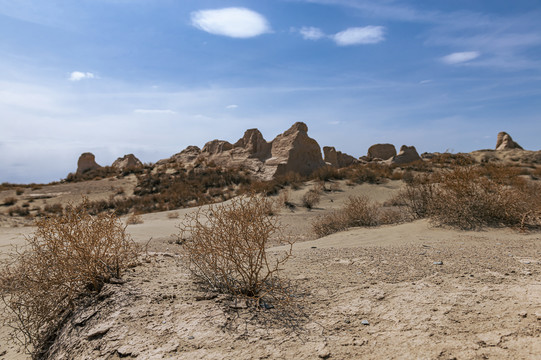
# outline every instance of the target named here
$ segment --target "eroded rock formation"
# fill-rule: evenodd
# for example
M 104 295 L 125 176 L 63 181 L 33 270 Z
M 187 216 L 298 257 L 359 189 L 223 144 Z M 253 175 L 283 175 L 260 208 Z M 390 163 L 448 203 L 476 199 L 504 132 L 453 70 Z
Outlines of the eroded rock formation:
M 102 167 L 98 164 L 97 164 L 95 160 L 95 156 L 91 153 L 90 152 L 86 152 L 86 153 L 81 154 L 78 160 L 77 174 L 81 174 L 88 171 L 101 168 Z
M 278 135 L 272 142 L 271 153 L 271 158 L 265 161 L 265 165 L 271 167 L 275 167 L 274 177 L 292 172 L 304 175 L 308 175 L 325 165 L 321 153 L 321 149 L 317 141 L 311 138 L 307 134 L 308 128 L 306 124 L 301 122 L 296 122 L 292 127 L 282 134 Z
M 128 154 L 124 156 L 120 158 L 119 158 L 113 162 L 112 167 L 122 170 L 134 168 L 138 168 L 143 166 L 143 163 L 136 157 L 132 154 Z
M 523 148 L 511 138 L 511 136 L 505 132 L 502 132 L 498 133 L 497 138 L 496 150 L 521 149 L 522 150 Z
M 375 159 L 387 160 L 392 158 L 397 155 L 396 149 L 394 145 L 390 144 L 386 143 L 388 144 L 377 144 L 373 145 L 368 149 L 367 156 L 370 160 Z
M 191 146 L 168 159 L 161 160 L 157 163 L 179 162 L 189 166 L 203 162 L 212 163 L 224 167 L 242 167 L 258 178 L 267 180 L 277 176 L 293 172 L 303 175 L 308 175 L 317 169 L 325 165 L 321 155 L 321 150 L 317 142 L 308 136 L 306 124 L 298 122 L 285 132 L 279 135 L 272 142 L 267 142 L 258 129 L 248 129 L 236 143 L 232 144 L 224 140 L 214 140 L 206 143 L 202 150 L 195 146 Z
M 335 147 L 325 146 L 323 149 L 324 157 L 324 161 L 332 166 L 340 168 L 346 167 L 359 162 L 356 158 L 340 151 L 336 151 Z
M 405 164 L 413 162 L 421 159 L 415 147 L 413 146 L 409 146 L 404 145 L 400 148 L 400 152 L 397 155 L 392 158 L 391 163 L 394 164 Z

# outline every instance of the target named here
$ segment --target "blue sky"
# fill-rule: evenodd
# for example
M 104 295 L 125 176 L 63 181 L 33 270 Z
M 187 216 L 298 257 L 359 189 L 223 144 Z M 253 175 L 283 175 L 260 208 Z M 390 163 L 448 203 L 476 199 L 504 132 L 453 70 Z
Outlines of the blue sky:
M 235 142 L 246 129 L 257 127 L 269 141 L 299 120 L 308 123 L 310 135 L 322 146 L 330 145 L 355 156 L 365 155 L 369 145 L 382 142 L 415 145 L 419 152 L 468 151 L 494 147 L 498 131 L 508 131 L 525 149 L 540 150 L 541 112 L 541 4 L 536 0 L 278 0 L 236 1 L 214 0 L 0 0 L 0 182 L 47 182 L 61 179 L 76 168 L 77 159 L 81 152 L 92 151 L 102 166 L 129 152 L 146 162 L 156 162 L 192 145 L 203 146 L 204 142 L 217 138 Z

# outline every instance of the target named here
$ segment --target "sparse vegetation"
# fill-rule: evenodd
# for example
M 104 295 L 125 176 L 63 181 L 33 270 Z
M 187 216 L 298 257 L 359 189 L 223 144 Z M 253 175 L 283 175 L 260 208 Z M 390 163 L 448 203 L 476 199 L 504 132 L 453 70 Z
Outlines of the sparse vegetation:
M 13 197 L 9 197 L 4 199 L 3 204 L 5 206 L 9 206 L 14 205 L 17 201 L 17 199 Z
M 306 209 L 311 209 L 318 204 L 319 204 L 321 196 L 319 191 L 318 191 L 314 189 L 311 189 L 305 193 L 302 198 L 302 202 L 304 207 L 308 208 Z
M 389 223 L 392 217 L 386 216 L 383 222 L 382 217 L 387 210 L 382 210 L 381 206 L 372 202 L 365 196 L 350 196 L 343 208 L 325 215 L 319 216 L 312 224 L 312 231 L 319 237 L 326 236 L 337 232 L 346 230 L 351 227 L 362 226 L 376 226 L 385 223 Z
M 539 185 L 530 184 L 520 177 L 520 171 L 509 167 L 494 166 L 490 165 L 485 167 L 465 166 L 458 166 L 450 170 L 444 170 L 430 176 L 418 177 L 407 185 L 406 189 L 399 196 L 407 206 L 411 214 L 416 218 L 429 217 L 438 224 L 447 225 L 463 229 L 476 229 L 485 226 L 515 226 L 522 227 L 530 225 L 535 226 L 539 225 L 541 210 L 541 194 L 539 190 Z
M 187 239 L 183 246 L 184 254 L 191 273 L 199 280 L 203 286 L 213 291 L 260 300 L 266 298 L 277 300 L 286 295 L 277 274 L 291 254 L 291 249 L 280 257 L 272 257 L 265 251 L 272 237 L 291 243 L 283 233 L 283 228 L 276 219 L 268 214 L 270 200 L 253 195 L 247 198 L 241 197 L 233 199 L 230 205 L 223 204 L 215 205 L 191 215 L 187 215 L 182 224 L 180 238 Z
M 141 215 L 136 213 L 132 213 L 127 219 L 126 222 L 129 226 L 130 225 L 142 224 L 144 221 Z
M 138 259 L 135 245 L 126 233 L 124 225 L 112 214 L 103 213 L 93 217 L 82 207 L 70 207 L 62 215 L 55 214 L 37 221 L 37 231 L 27 239 L 27 245 L 21 250 L 16 252 L 9 263 L 5 264 L 0 275 L 0 296 L 5 305 L 7 316 L 2 317 L 5 324 L 13 327 L 15 337 L 35 359 L 42 358 L 55 336 L 56 332 L 74 308 L 85 296 L 97 293 L 111 278 L 119 278 L 124 270 Z

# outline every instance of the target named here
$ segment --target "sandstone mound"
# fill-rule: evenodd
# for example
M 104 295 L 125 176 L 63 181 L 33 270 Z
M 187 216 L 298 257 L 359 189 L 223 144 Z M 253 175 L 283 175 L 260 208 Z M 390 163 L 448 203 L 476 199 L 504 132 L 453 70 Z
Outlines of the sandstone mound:
M 392 158 L 391 163 L 394 164 L 405 164 L 413 162 L 421 159 L 415 147 L 413 146 L 409 146 L 404 145 L 400 148 L 400 152 L 397 155 Z
M 203 148 L 201 152 L 204 153 L 211 155 L 222 153 L 229 150 L 233 149 L 233 145 L 230 143 L 226 141 L 222 140 L 213 140 L 211 141 L 206 143 Z
M 390 144 L 386 143 L 388 144 L 376 144 L 371 146 L 368 150 L 367 157 L 370 159 L 378 159 L 387 160 L 392 158 L 397 155 L 396 149 L 394 145 Z
M 249 155 L 251 157 L 257 158 L 261 160 L 264 160 L 271 157 L 271 144 L 266 141 L 261 133 L 258 129 L 249 129 L 245 132 L 244 136 L 233 145 L 238 148 L 243 148 Z
M 323 149 L 324 157 L 324 161 L 332 166 L 340 168 L 346 167 L 359 162 L 357 159 L 349 155 L 336 150 L 335 147 L 325 146 Z
M 274 176 L 284 175 L 290 172 L 297 173 L 303 175 L 308 175 L 325 165 L 321 153 L 320 147 L 316 140 L 310 138 L 307 134 L 308 129 L 307 125 L 301 122 L 297 122 L 292 127 L 282 134 L 278 135 L 272 142 L 271 153 L 272 157 L 265 162 L 265 166 L 275 167 Z
M 289 172 L 293 172 L 303 175 L 308 175 L 317 169 L 325 165 L 321 155 L 321 150 L 317 142 L 308 136 L 306 124 L 298 122 L 285 132 L 279 135 L 272 142 L 267 142 L 258 129 L 248 129 L 240 139 L 234 144 L 224 140 L 213 140 L 205 144 L 202 150 L 195 146 L 190 146 L 181 152 L 168 159 L 160 160 L 157 164 L 162 164 L 170 162 L 176 162 L 191 166 L 203 162 L 212 163 L 226 168 L 237 167 L 242 167 L 256 177 L 265 180 L 269 180 L 276 176 L 283 175 Z M 341 161 L 345 163 L 348 155 L 342 154 Z
M 519 144 L 514 141 L 513 140 L 510 135 L 505 132 L 502 132 L 498 133 L 497 138 L 496 150 L 521 149 L 520 150 L 524 149 L 519 145 Z
M 101 168 L 100 164 L 96 164 L 95 157 L 92 153 L 88 152 L 80 155 L 78 162 L 77 174 L 81 174 L 88 171 Z
M 124 156 L 120 158 L 119 158 L 113 162 L 112 167 L 122 170 L 133 168 L 138 168 L 143 166 L 143 163 L 136 157 L 132 154 L 128 154 Z

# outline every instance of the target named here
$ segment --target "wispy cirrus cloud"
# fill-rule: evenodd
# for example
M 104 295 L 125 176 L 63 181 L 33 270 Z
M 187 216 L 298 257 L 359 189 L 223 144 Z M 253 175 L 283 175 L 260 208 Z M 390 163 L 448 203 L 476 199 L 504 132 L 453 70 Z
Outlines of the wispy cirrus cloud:
M 316 27 L 302 27 L 299 31 L 299 32 L 303 37 L 304 39 L 309 40 L 317 40 L 322 38 L 326 36 L 324 32 L 320 29 Z
M 256 12 L 246 8 L 236 7 L 229 8 L 202 10 L 196 11 L 191 14 L 191 19 L 192 25 L 199 29 L 212 34 L 226 36 L 236 38 L 249 38 L 258 36 L 271 31 L 270 25 L 264 16 Z
M 453 65 L 468 62 L 477 58 L 481 55 L 481 53 L 477 51 L 470 51 L 466 52 L 458 52 L 447 55 L 441 58 L 442 62 L 446 64 Z
M 68 79 L 71 81 L 79 81 L 85 79 L 94 79 L 95 77 L 94 73 L 88 72 L 73 71 L 70 75 Z
M 319 40 L 325 38 L 333 40 L 337 45 L 342 46 L 362 45 L 369 44 L 375 44 L 385 40 L 385 27 L 381 26 L 367 26 L 363 27 L 351 27 L 332 35 L 327 35 L 319 27 L 303 27 L 300 29 L 294 29 L 291 31 L 298 31 L 305 40 Z
M 349 28 L 336 34 L 331 37 L 339 46 L 345 46 L 363 44 L 375 44 L 381 42 L 385 40 L 384 33 L 384 26 L 366 26 L 364 27 L 355 27 Z

